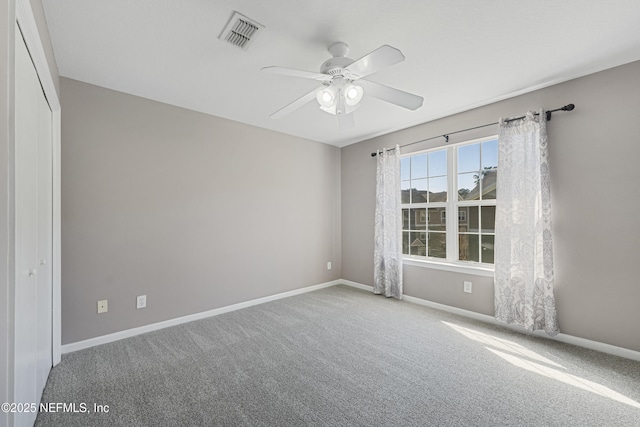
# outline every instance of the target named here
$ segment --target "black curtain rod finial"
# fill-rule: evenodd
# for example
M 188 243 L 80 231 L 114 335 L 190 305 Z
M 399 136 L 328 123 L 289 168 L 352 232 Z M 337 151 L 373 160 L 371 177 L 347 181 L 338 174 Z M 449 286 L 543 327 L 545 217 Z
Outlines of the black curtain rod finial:
M 560 108 L 553 110 L 546 111 L 546 120 L 549 121 L 551 120 L 552 114 L 553 112 L 558 111 L 570 111 L 574 110 L 575 106 L 574 104 L 568 104 Z

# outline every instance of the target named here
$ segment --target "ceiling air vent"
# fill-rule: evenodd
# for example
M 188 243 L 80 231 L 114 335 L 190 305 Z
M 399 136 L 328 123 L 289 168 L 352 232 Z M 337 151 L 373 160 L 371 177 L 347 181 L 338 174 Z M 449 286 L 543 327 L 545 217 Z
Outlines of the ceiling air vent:
M 248 47 L 258 34 L 264 27 L 264 26 L 256 22 L 235 11 L 219 38 L 232 44 L 246 51 Z

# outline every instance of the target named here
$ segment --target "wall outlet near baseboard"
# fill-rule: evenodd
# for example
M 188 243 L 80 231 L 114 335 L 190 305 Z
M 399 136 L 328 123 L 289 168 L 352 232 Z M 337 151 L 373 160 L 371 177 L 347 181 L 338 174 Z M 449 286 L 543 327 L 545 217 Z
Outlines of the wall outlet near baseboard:
M 466 281 L 463 282 L 464 286 L 463 289 L 465 293 L 472 293 L 472 282 Z
M 101 300 L 97 302 L 97 310 L 98 314 L 106 313 L 108 310 L 108 300 Z
M 138 309 L 145 308 L 146 306 L 146 295 L 139 295 L 141 296 L 137 296 L 136 304 L 136 308 Z
M 331 270 L 332 268 L 332 262 L 330 261 L 328 262 L 327 263 L 327 270 Z

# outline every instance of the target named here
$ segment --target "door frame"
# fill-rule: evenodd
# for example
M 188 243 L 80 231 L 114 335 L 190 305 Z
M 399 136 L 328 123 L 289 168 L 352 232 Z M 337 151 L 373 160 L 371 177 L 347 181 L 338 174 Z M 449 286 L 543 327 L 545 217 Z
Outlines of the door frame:
M 61 105 L 53 78 L 50 72 L 31 5 L 29 0 L 16 0 L 16 22 L 19 26 L 32 59 L 52 113 L 52 199 L 53 203 L 52 222 L 52 323 L 52 357 L 53 367 L 61 361 Z

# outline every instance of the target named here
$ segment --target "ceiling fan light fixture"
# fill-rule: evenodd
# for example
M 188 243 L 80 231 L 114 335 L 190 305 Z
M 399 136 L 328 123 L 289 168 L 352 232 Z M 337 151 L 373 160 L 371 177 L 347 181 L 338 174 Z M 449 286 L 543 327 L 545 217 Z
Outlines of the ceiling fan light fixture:
M 329 108 L 335 105 L 336 99 L 336 91 L 334 87 L 330 86 L 326 86 L 318 91 L 316 95 L 316 98 L 321 107 Z
M 364 91 L 361 86 L 351 84 L 346 87 L 345 94 L 345 103 L 349 106 L 354 106 L 360 103 L 362 99 Z
M 319 108 L 321 109 L 321 110 L 333 115 L 336 115 L 337 106 L 335 105 L 327 107 L 321 105 Z

